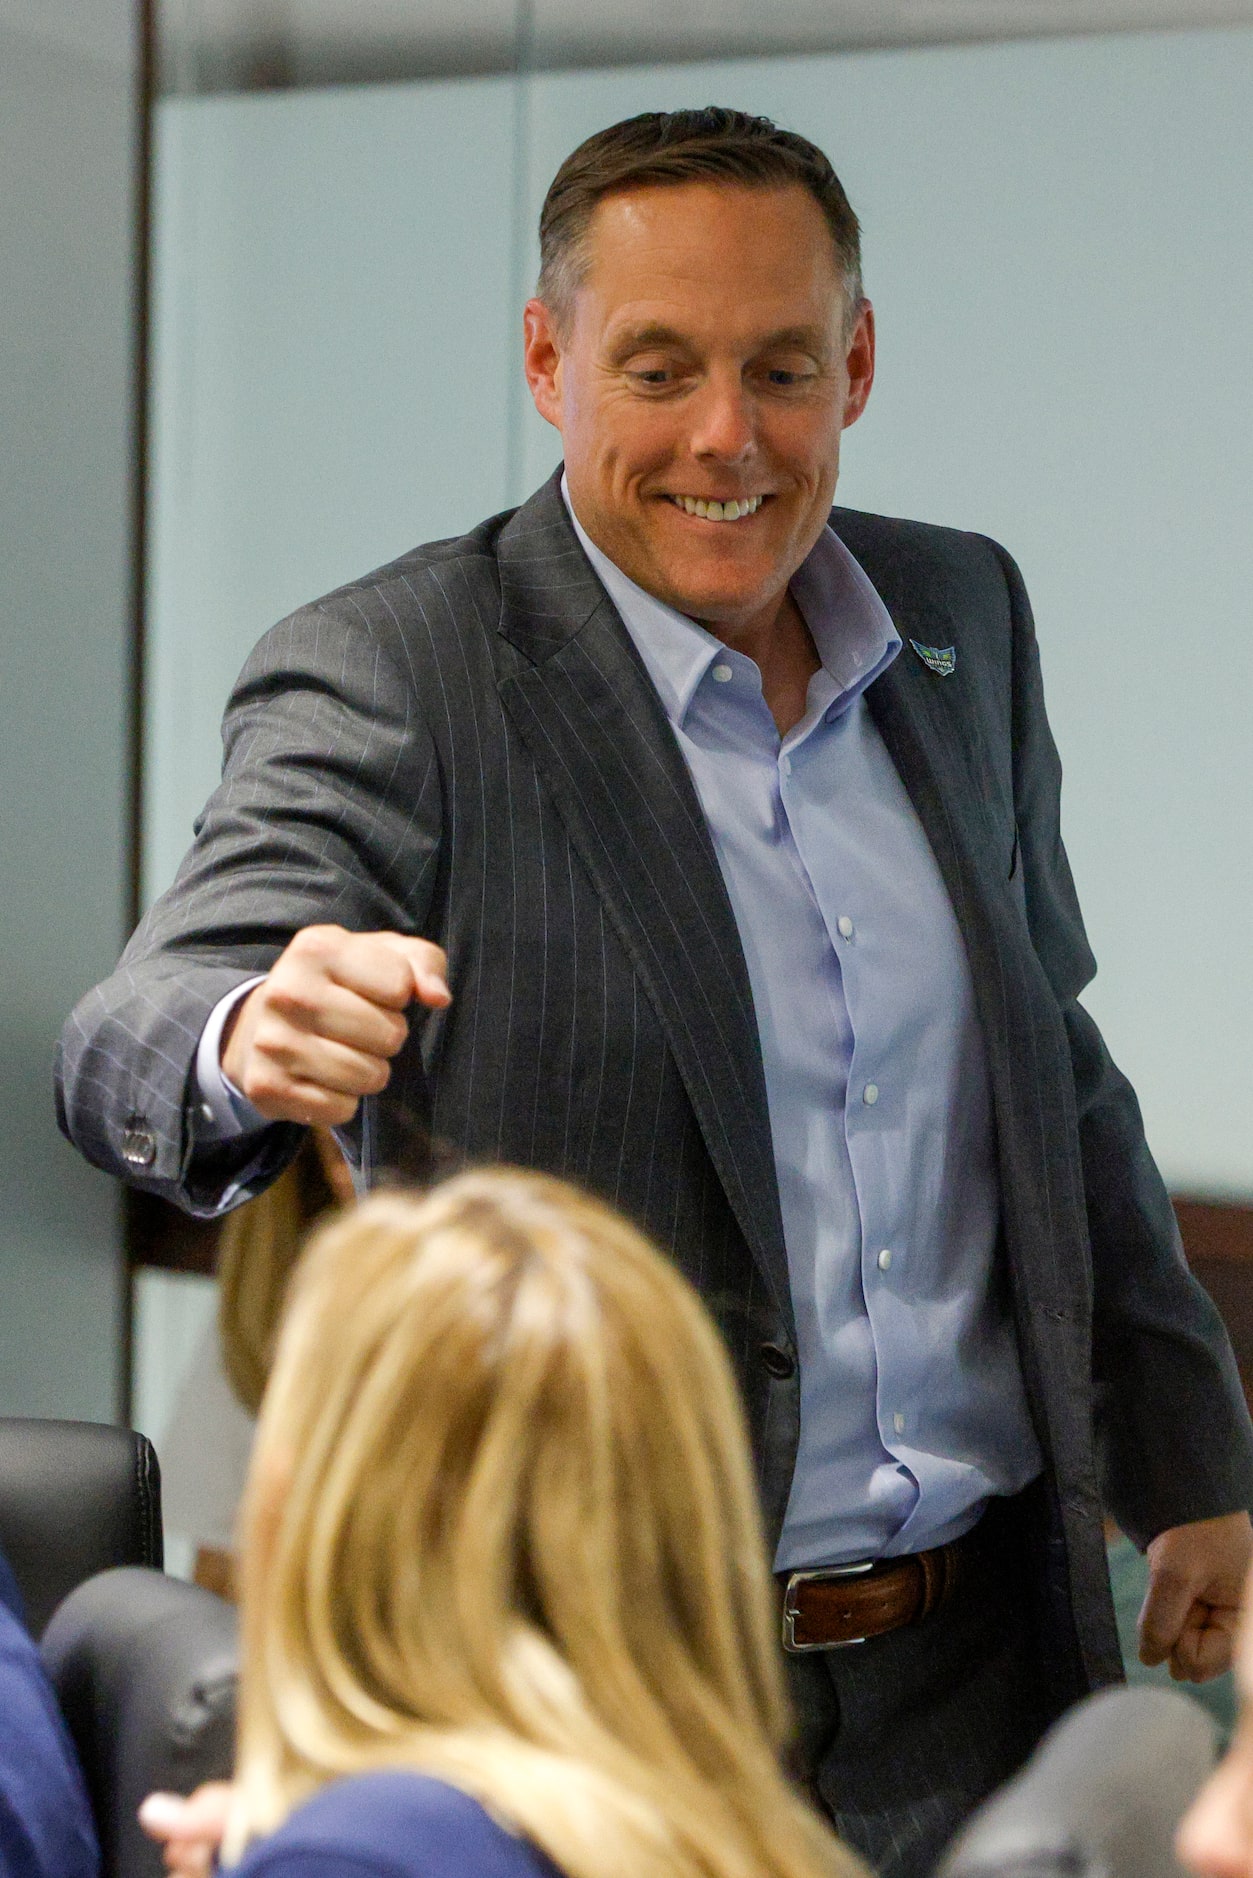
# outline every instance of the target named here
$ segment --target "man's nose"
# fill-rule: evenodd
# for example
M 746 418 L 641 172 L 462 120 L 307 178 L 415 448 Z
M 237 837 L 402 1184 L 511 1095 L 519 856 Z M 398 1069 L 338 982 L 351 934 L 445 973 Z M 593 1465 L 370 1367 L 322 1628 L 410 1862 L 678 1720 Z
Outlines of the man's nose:
M 694 413 L 691 447 L 694 455 L 733 464 L 741 463 L 753 454 L 756 447 L 756 428 L 750 400 L 737 376 L 733 382 L 713 382 L 707 385 Z

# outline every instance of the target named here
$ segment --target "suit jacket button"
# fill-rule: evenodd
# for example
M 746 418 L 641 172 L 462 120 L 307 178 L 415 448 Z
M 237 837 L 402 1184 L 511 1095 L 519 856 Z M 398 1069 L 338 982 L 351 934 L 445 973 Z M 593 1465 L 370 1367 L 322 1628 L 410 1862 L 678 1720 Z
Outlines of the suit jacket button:
M 769 1375 L 780 1380 L 788 1379 L 794 1375 L 796 1368 L 795 1359 L 789 1350 L 779 1344 L 768 1342 L 760 1346 L 760 1358 Z
M 155 1137 L 139 1118 L 131 1118 L 122 1135 L 122 1155 L 127 1164 L 136 1167 L 149 1167 L 156 1158 L 156 1144 Z

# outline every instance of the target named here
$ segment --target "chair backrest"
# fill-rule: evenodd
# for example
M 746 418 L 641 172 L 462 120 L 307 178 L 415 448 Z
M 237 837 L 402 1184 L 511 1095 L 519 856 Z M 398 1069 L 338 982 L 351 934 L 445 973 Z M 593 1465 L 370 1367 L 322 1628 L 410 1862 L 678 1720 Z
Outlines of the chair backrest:
M 1048 1733 L 1027 1766 L 974 1814 L 944 1855 L 936 1878 L 1185 1878 L 1174 1854 L 1174 1830 L 1215 1763 L 1215 1726 L 1194 1700 L 1170 1688 L 1106 1688 L 1073 1707 Z
M 115 1426 L 69 1421 L 0 1418 L 0 1549 L 7 1557 L 22 1593 L 28 1627 L 39 1638 L 55 1608 L 73 1588 L 101 1570 L 120 1565 L 162 1566 L 163 1552 L 159 1465 L 152 1445 L 143 1435 Z
M 101 1845 L 103 1878 L 161 1878 L 162 1852 L 138 1827 L 138 1804 L 153 1790 L 188 1794 L 204 1780 L 229 1778 L 233 1760 L 237 1651 L 237 1614 L 231 1605 L 196 1586 L 151 1570 L 126 1568 L 106 1572 L 82 1584 L 61 1604 L 43 1638 L 43 1657 L 84 1769 Z

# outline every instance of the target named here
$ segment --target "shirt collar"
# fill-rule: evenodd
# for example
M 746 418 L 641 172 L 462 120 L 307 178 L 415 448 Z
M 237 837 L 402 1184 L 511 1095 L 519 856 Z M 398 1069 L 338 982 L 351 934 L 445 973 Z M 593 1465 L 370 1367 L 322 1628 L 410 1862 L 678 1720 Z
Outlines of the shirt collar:
M 864 571 L 829 525 L 791 581 L 791 591 L 809 627 L 819 658 L 835 689 L 826 716 L 843 713 L 896 658 L 902 643 L 883 602 Z M 724 645 L 710 631 L 642 589 L 619 569 L 588 536 L 573 509 L 564 473 L 560 488 L 577 537 L 639 651 L 672 725 L 680 727 L 696 692 Z

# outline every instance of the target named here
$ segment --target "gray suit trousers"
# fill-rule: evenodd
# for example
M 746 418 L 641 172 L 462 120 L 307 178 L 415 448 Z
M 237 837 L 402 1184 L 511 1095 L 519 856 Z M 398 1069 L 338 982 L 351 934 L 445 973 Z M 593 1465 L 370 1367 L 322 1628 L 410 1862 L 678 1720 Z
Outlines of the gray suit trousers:
M 925 1878 L 971 1810 L 1020 1768 L 1061 1706 L 1049 1689 L 1027 1588 L 1030 1577 L 1021 1507 L 1013 1501 L 994 1504 L 984 1521 L 990 1549 L 951 1601 L 923 1622 L 856 1645 L 786 1659 L 797 1720 L 796 1770 L 844 1839 L 860 1852 L 880 1878 Z

